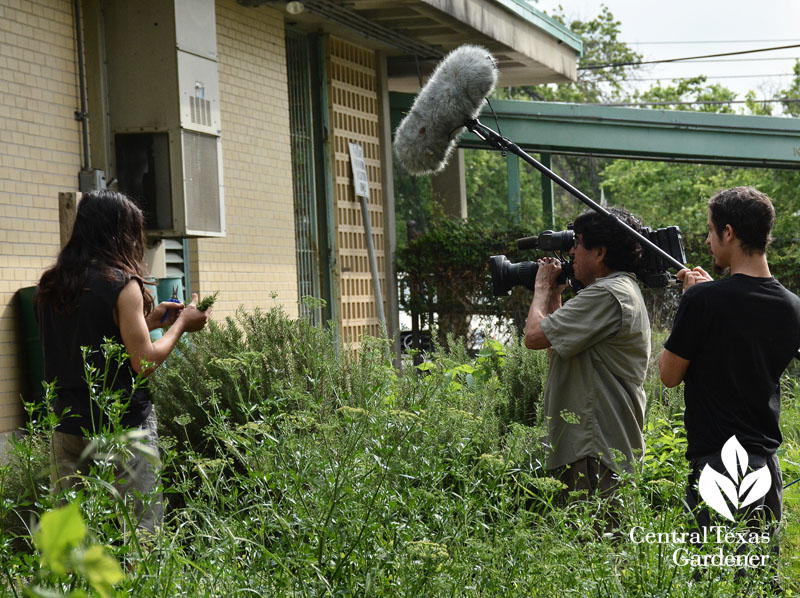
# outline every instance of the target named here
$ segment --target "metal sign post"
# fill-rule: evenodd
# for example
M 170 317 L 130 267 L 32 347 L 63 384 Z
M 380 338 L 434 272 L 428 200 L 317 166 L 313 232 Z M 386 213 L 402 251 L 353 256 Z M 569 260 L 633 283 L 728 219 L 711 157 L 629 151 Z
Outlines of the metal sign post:
M 368 177 L 362 148 L 359 143 L 349 142 L 349 150 L 355 190 L 355 194 L 360 198 L 362 217 L 364 228 L 375 297 L 378 318 L 384 331 L 386 330 L 386 325 L 376 257 L 371 232 L 371 222 L 367 204 L 369 193 Z

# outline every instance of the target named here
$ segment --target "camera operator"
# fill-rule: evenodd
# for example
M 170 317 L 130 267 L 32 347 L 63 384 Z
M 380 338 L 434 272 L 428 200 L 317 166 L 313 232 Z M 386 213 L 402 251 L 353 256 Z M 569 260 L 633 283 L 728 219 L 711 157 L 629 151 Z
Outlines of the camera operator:
M 772 534 L 782 516 L 782 477 L 776 452 L 782 441 L 779 424 L 780 408 L 780 377 L 797 352 L 800 341 L 800 299 L 771 276 L 766 255 L 775 216 L 771 198 L 751 187 L 738 187 L 719 192 L 709 200 L 706 244 L 712 253 L 715 274 L 730 268 L 731 277 L 716 281 L 700 267 L 679 271 L 678 276 L 683 282 L 683 294 L 670 335 L 659 358 L 661 381 L 670 388 L 684 381 L 685 412 L 684 416 L 688 445 L 686 456 L 691 467 L 687 492 L 687 505 L 693 510 L 700 526 L 711 525 L 708 510 L 696 510 L 699 501 L 697 483 L 701 472 L 707 464 L 723 474 L 726 470 L 721 457 L 722 447 L 733 435 L 747 453 L 750 469 L 759 469 L 766 465 L 771 476 L 771 486 L 765 497 L 749 507 L 770 522 Z
M 561 293 L 565 287 L 556 283 L 561 270 L 557 259 L 541 259 L 535 282 L 535 290 L 525 330 L 525 344 L 528 349 L 552 348 L 548 378 L 544 396 L 544 408 L 548 423 L 549 441 L 548 469 L 560 469 L 561 478 L 570 491 L 581 490 L 609 495 L 615 486 L 614 475 L 621 468 L 630 469 L 634 458 L 641 458 L 645 447 L 642 433 L 645 405 L 643 384 L 650 355 L 650 324 L 643 298 L 634 274 L 641 259 L 642 249 L 638 242 L 605 216 L 593 211 L 586 211 L 574 221 L 574 246 L 570 253 L 574 258 L 574 275 L 585 287 L 562 306 Z M 637 231 L 642 231 L 640 222 L 624 209 L 611 208 L 610 212 Z

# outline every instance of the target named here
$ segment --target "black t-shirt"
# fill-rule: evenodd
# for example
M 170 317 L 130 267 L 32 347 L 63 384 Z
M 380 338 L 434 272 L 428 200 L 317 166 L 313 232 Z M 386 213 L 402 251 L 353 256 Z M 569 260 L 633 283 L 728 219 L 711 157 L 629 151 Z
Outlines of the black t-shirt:
M 60 416 L 67 407 L 70 414 L 63 418 L 57 429 L 64 432 L 83 436 L 83 429 L 94 433 L 102 422 L 107 422 L 97 404 L 90 400 L 89 389 L 86 382 L 81 347 L 92 347 L 87 362 L 103 373 L 106 364 L 101 348 L 105 337 L 122 345 L 122 338 L 119 328 L 113 318 L 113 311 L 120 293 L 131 278 L 120 271 L 115 271 L 113 280 L 109 280 L 95 271 L 90 270 L 75 310 L 68 314 L 58 313 L 49 306 L 36 303 L 45 365 L 45 380 L 49 382 L 56 380 L 56 397 L 54 409 Z M 138 426 L 146 419 L 152 408 L 149 392 L 145 387 L 138 388 L 131 394 L 135 374 L 127 358 L 118 369 L 115 362 L 109 363 L 109 374 L 107 378 L 113 390 L 122 390 L 124 398 L 130 397 L 130 402 L 121 422 L 126 427 Z
M 724 444 L 733 434 L 749 453 L 773 454 L 783 440 L 779 427 L 780 407 L 780 376 L 797 353 L 800 342 L 800 299 L 773 278 L 760 278 L 737 274 L 726 279 L 693 285 L 683 295 L 665 348 L 690 362 L 685 377 L 685 423 L 688 441 L 687 459 L 719 452 Z

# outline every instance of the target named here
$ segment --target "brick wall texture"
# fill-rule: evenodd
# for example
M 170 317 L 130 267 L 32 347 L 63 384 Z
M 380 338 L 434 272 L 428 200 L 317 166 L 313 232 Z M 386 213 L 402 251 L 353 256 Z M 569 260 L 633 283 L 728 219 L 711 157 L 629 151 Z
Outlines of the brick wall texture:
M 15 300 L 16 289 L 35 285 L 43 270 L 52 263 L 59 248 L 58 192 L 75 190 L 81 164 L 80 127 L 73 117 L 79 101 L 73 14 L 71 0 L 0 0 L 0 157 L 0 432 L 14 429 L 23 422 L 20 400 L 23 359 L 19 346 L 17 329 L 20 319 Z
M 15 290 L 35 284 L 44 269 L 52 263 L 59 247 L 58 192 L 76 190 L 81 162 L 80 126 L 74 119 L 79 97 L 72 0 L 0 0 L 0 217 L 0 432 L 12 430 L 24 422 L 19 398 L 23 388 L 22 364 Z M 222 150 L 227 238 L 194 240 L 190 244 L 191 277 L 193 288 L 203 294 L 216 290 L 221 291 L 214 318 L 221 319 L 241 305 L 247 308 L 281 305 L 291 317 L 298 313 L 288 103 L 283 14 L 267 7 L 245 8 L 233 0 L 217 0 L 216 9 L 222 131 Z
M 291 317 L 297 316 L 297 270 L 296 266 L 287 78 L 283 13 L 264 7 L 247 9 L 233 0 L 218 0 L 216 8 L 222 133 L 222 151 L 227 237 L 219 239 L 202 239 L 191 242 L 191 278 L 193 286 L 203 294 L 219 289 L 220 293 L 215 309 L 216 318 L 232 314 L 239 305 L 249 308 L 282 305 Z

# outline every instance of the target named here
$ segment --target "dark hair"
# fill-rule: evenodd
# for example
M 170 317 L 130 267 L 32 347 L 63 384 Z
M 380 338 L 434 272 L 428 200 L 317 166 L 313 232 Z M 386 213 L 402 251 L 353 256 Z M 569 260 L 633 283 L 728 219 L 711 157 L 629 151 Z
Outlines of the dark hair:
M 611 219 L 593 210 L 586 210 L 575 219 L 573 227 L 574 232 L 581 235 L 581 244 L 588 249 L 600 247 L 606 247 L 604 262 L 609 269 L 618 271 L 637 272 L 643 251 L 641 246 L 636 239 L 625 231 Z M 641 222 L 625 209 L 619 208 L 610 208 L 609 212 L 620 221 L 625 223 L 638 232 L 642 232 Z
M 142 283 L 145 274 L 144 259 L 144 216 L 138 206 L 124 194 L 108 190 L 101 190 L 84 194 L 78 205 L 77 213 L 70 239 L 58 255 L 55 265 L 45 271 L 40 280 L 36 297 L 38 302 L 51 306 L 59 313 L 70 313 L 75 309 L 90 269 L 96 270 L 101 276 L 110 280 L 119 280 L 121 275 L 127 279 L 136 278 Z M 152 296 L 142 285 L 145 315 L 149 314 L 154 304 Z
M 768 196 L 754 188 L 749 186 L 731 188 L 718 192 L 708 202 L 711 220 L 719 238 L 726 225 L 730 225 L 739 240 L 743 251 L 748 254 L 755 253 L 765 253 L 767 245 L 772 241 L 770 233 L 774 224 L 775 214 L 772 202 Z

